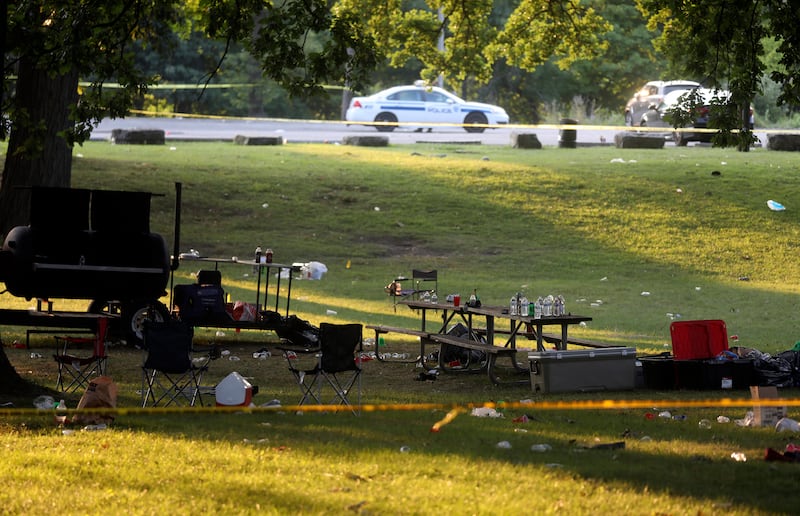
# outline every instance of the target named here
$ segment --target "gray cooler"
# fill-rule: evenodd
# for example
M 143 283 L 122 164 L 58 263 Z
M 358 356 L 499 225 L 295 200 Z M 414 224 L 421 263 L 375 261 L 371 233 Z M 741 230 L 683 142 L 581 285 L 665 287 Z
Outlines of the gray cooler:
M 636 374 L 636 349 L 631 347 L 619 347 L 587 350 L 579 349 L 573 350 L 538 352 L 529 352 L 528 357 L 530 366 L 531 384 L 534 392 L 579 392 L 605 390 L 631 390 L 635 388 Z

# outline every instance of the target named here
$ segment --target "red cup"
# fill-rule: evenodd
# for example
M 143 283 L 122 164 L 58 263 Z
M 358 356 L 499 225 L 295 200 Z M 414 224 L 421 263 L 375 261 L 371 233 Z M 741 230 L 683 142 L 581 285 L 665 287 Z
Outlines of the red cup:
M 454 295 L 453 298 L 453 303 L 455 307 L 459 307 L 460 305 L 460 295 Z

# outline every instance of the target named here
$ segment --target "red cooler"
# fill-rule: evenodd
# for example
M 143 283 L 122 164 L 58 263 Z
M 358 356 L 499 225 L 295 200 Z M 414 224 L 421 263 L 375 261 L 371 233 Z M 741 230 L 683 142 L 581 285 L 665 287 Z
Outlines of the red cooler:
M 675 360 L 691 360 L 715 358 L 720 353 L 728 349 L 728 338 L 725 322 L 721 320 L 694 320 L 690 321 L 677 321 L 672 323 L 670 327 L 672 346 L 672 352 Z

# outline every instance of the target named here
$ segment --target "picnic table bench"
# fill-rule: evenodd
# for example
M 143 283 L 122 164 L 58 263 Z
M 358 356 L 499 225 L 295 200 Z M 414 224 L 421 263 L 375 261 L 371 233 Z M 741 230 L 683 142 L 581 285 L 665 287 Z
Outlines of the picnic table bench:
M 593 348 L 610 348 L 621 347 L 618 345 L 608 344 L 569 336 L 567 340 L 567 344 Z M 542 340 L 555 345 L 562 343 L 562 336 L 549 333 L 542 333 Z M 530 340 L 536 340 L 536 331 L 520 331 L 515 334 L 519 337 L 524 337 Z M 486 328 L 474 328 L 473 331 L 477 334 L 484 336 L 487 334 Z M 510 330 L 503 330 L 495 329 L 494 334 L 511 334 Z
M 617 345 L 607 344 L 580 338 L 568 337 L 567 343 L 580 346 L 595 348 L 611 348 L 622 347 Z M 558 344 L 561 342 L 561 336 L 553 334 L 546 334 L 542 333 L 542 339 L 549 343 Z
M 512 347 L 497 346 L 479 342 L 468 338 L 452 336 L 444 334 L 434 334 L 429 337 L 433 341 L 440 344 L 438 363 L 439 368 L 444 371 L 451 371 L 455 370 L 445 361 L 445 351 L 447 346 L 455 346 L 460 348 L 479 351 L 486 354 L 486 360 L 485 364 L 478 364 L 481 368 L 481 370 L 485 369 L 490 380 L 493 384 L 498 385 L 502 383 L 510 383 L 502 381 L 496 373 L 495 367 L 497 359 L 501 357 L 509 358 L 514 369 L 517 373 L 527 372 L 527 370 L 521 367 L 518 363 L 516 359 L 517 350 Z M 458 368 L 462 370 L 467 370 L 471 364 L 468 360 L 466 364 L 459 364 Z M 530 381 L 528 377 L 524 380 L 512 383 L 526 383 Z
M 365 327 L 375 331 L 375 351 L 376 359 L 384 362 L 388 362 L 380 351 L 379 344 L 381 336 L 390 333 L 395 333 L 418 337 L 420 340 L 420 352 L 418 356 L 408 359 L 390 360 L 393 362 L 403 362 L 412 363 L 421 362 L 424 366 L 425 345 L 430 343 L 430 332 L 408 328 L 383 325 L 370 324 Z

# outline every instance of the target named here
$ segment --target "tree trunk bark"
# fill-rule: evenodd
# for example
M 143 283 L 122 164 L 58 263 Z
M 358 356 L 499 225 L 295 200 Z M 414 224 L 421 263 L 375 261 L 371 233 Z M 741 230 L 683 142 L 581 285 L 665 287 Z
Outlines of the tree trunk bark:
M 60 134 L 72 125 L 70 114 L 78 100 L 78 75 L 76 70 L 60 75 L 51 75 L 48 71 L 35 68 L 33 64 L 22 59 L 19 66 L 15 97 L 15 108 L 18 112 L 10 137 L 0 187 L 0 235 L 4 237 L 11 228 L 29 223 L 29 190 L 19 187 L 34 186 L 50 186 L 69 187 L 71 180 L 72 146 Z
M 78 100 L 78 74 L 75 70 L 59 75 L 51 75 L 47 70 L 37 69 L 32 61 L 21 59 L 19 66 L 15 97 L 15 124 L 11 133 L 4 167 L 0 181 L 0 240 L 4 240 L 7 233 L 12 227 L 29 224 L 30 192 L 27 186 L 70 186 L 72 147 L 59 133 L 71 127 L 70 113 Z M 31 392 L 31 384 L 20 377 L 9 361 L 4 350 L 0 346 L 0 394 L 18 394 Z
M 15 397 L 20 397 L 35 394 L 47 390 L 28 381 L 23 378 L 18 374 L 9 360 L 3 348 L 0 346 L 0 395 Z M 8 401 L 4 399 L 0 401 Z

